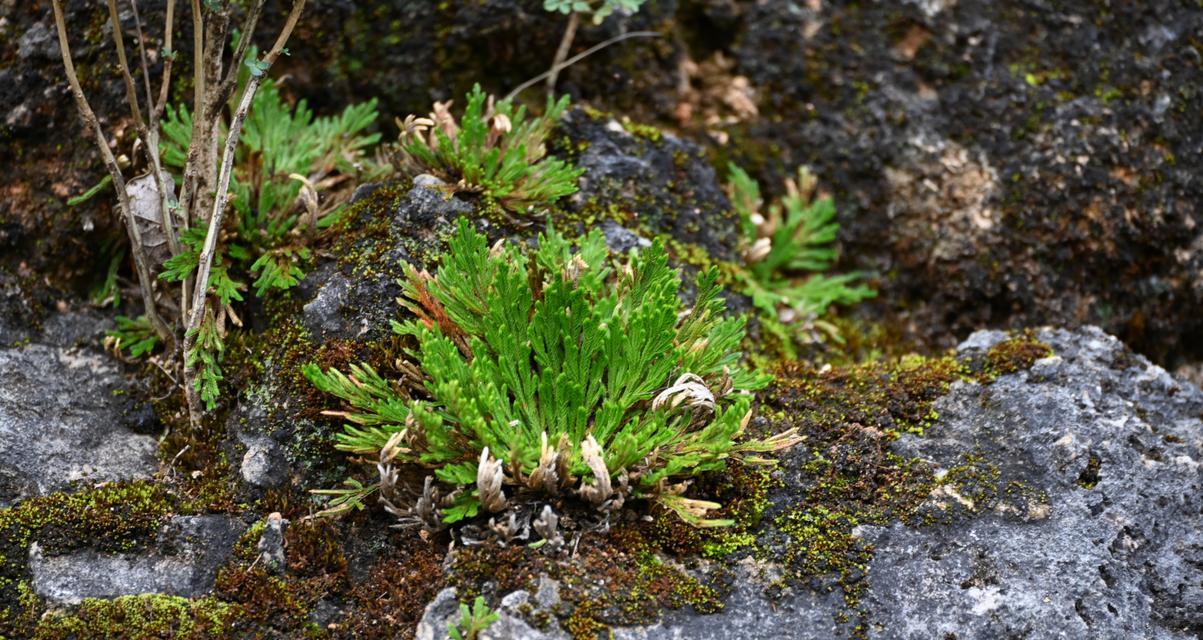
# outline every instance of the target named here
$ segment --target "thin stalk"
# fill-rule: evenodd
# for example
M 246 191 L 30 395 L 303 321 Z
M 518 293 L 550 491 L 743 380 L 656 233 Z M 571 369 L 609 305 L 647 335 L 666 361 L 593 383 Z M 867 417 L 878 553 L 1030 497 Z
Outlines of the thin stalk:
M 594 46 L 566 60 L 561 64 L 524 82 L 507 94 L 503 100 L 511 100 L 524 90 L 547 78 L 553 71 L 557 72 L 574 64 L 595 53 L 624 40 L 642 37 L 658 37 L 663 34 L 651 31 L 637 31 L 616 36 Z
M 65 73 L 80 114 L 91 133 L 113 182 L 118 198 L 118 207 L 129 235 L 146 316 L 159 338 L 169 345 L 175 345 L 175 336 L 159 315 L 155 303 L 151 275 L 141 248 L 141 237 L 130 208 L 125 182 L 116 160 L 108 146 L 103 130 L 82 89 L 73 62 L 67 34 L 65 20 L 60 0 L 51 0 Z
M 556 53 L 546 82 L 547 92 L 549 96 L 554 97 L 555 88 L 559 72 L 562 67 L 569 52 L 577 30 L 579 25 L 580 13 L 575 11 L 570 14 L 568 23 Z
M 185 363 L 188 355 L 195 347 L 196 336 L 205 316 L 207 296 L 212 265 L 222 220 L 226 206 L 235 153 L 244 123 L 258 88 L 270 68 L 281 54 L 298 21 L 306 0 L 295 0 L 292 10 L 273 47 L 263 59 L 264 64 L 259 74 L 252 74 L 232 118 L 226 140 L 212 211 L 210 215 L 205 243 L 199 256 L 195 290 L 185 333 Z M 185 386 L 193 425 L 199 425 L 200 411 L 200 400 L 196 392 L 193 378 L 195 371 L 185 365 Z

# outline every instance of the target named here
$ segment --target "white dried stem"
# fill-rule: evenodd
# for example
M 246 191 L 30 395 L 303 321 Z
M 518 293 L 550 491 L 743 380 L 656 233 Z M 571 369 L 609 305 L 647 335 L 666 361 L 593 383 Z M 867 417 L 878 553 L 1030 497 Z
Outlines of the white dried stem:
M 485 447 L 482 452 L 478 466 L 477 477 L 477 486 L 480 502 L 483 509 L 489 512 L 498 512 L 504 510 L 508 504 L 507 500 L 502 490 L 504 477 L 502 461 L 491 458 L 488 447 Z

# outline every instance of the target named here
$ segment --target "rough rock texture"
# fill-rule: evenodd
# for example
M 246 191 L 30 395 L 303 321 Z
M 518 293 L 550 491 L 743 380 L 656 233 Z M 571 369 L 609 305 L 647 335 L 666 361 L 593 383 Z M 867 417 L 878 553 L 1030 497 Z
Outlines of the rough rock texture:
M 636 16 L 614 15 L 600 26 L 584 25 L 576 40 L 576 51 L 628 30 L 655 29 L 662 38 L 627 40 L 563 71 L 560 90 L 641 121 L 669 124 L 707 139 L 714 156 L 750 167 L 771 194 L 800 162 L 813 165 L 824 188 L 836 191 L 849 263 L 885 275 L 881 301 L 911 317 L 913 335 L 948 347 L 979 326 L 1097 323 L 1161 363 L 1203 358 L 1203 279 L 1202 189 L 1193 169 L 1203 156 L 1203 131 L 1196 116 L 1203 107 L 1203 47 L 1193 35 L 1203 30 L 1203 10 L 1193 3 L 1164 0 L 1116 5 L 1079 0 L 1068 2 L 747 2 L 686 0 L 647 3 Z M 288 77 L 286 88 L 326 112 L 365 96 L 379 96 L 385 116 L 426 113 L 432 100 L 459 97 L 475 80 L 500 93 L 547 69 L 565 18 L 545 12 L 537 0 L 495 0 L 461 3 L 313 1 L 278 72 Z M 93 185 L 103 174 L 90 146 L 76 144 L 80 130 L 58 71 L 48 5 L 40 2 L 0 2 L 0 85 L 12 89 L 0 95 L 0 149 L 15 163 L 0 200 L 0 261 L 12 266 L 19 261 L 96 285 L 96 249 L 121 233 L 103 197 L 71 209 L 63 201 Z M 119 78 L 86 71 L 114 64 L 103 8 L 76 1 L 65 3 L 87 89 L 104 119 L 125 114 Z M 262 25 L 264 39 L 280 19 L 273 4 Z M 176 38 L 181 55 L 189 57 L 190 38 Z M 155 8 L 145 7 L 144 22 L 158 25 Z M 127 126 L 119 147 L 127 152 L 133 141 Z
M 129 398 L 129 390 L 115 363 L 103 354 L 85 349 L 68 349 L 40 344 L 31 344 L 17 348 L 0 350 L 0 426 L 0 503 L 7 504 L 22 498 L 64 489 L 72 482 L 98 483 L 106 481 L 149 477 L 158 467 L 156 439 L 146 432 L 154 427 L 153 415 Z
M 1125 637 L 1188 639 L 1203 633 L 1203 391 L 1172 377 L 1095 327 L 1077 331 L 1049 330 L 1038 334 L 1056 353 L 1035 363 L 1030 370 L 999 377 L 989 385 L 959 381 L 934 405 L 941 418 L 922 437 L 906 436 L 892 445 L 898 454 L 926 459 L 940 475 L 972 471 L 978 483 L 941 483 L 921 506 L 918 526 L 860 527 L 853 533 L 876 548 L 865 571 L 862 607 L 870 638 Z M 735 567 L 723 611 L 702 617 L 688 610 L 671 611 L 656 625 L 615 630 L 615 637 L 630 639 L 832 638 L 850 633 L 850 625 L 836 622 L 847 609 L 842 593 L 793 587 L 770 602 L 764 591 L 775 574 L 774 567 L 747 560 Z M 1007 337 L 999 332 L 978 332 L 960 346 L 959 356 L 970 361 Z M 428 620 L 443 614 L 428 610 Z
M 541 0 L 498 0 L 432 3 L 427 0 L 400 0 L 366 3 L 347 0 L 310 0 L 289 44 L 291 55 L 279 61 L 272 74 L 284 79 L 284 93 L 306 98 L 321 113 L 339 111 L 349 102 L 379 97 L 383 123 L 408 113 L 426 114 L 434 100 L 461 99 L 475 82 L 500 95 L 548 69 L 568 17 L 546 11 Z M 123 236 L 105 192 L 82 207 L 66 207 L 66 200 L 87 190 L 105 174 L 91 141 L 85 138 L 62 74 L 50 3 L 44 0 L 0 2 L 0 117 L 0 153 L 11 161 L 0 196 L 0 263 L 14 265 L 23 259 L 40 271 L 52 272 L 56 280 L 91 286 L 99 281 L 91 261 L 105 259 L 112 241 Z M 644 74 L 632 71 L 654 60 L 656 70 L 673 70 L 679 46 L 669 37 L 634 39 L 601 52 L 561 73 L 560 90 L 574 94 L 609 95 L 627 105 L 656 104 L 661 112 L 673 106 L 673 73 Z M 74 54 L 86 92 L 109 135 L 118 135 L 118 151 L 132 157 L 133 129 L 121 121 L 128 116 L 105 6 L 81 0 L 63 1 Z M 651 29 L 669 35 L 676 2 L 650 3 L 634 17 L 618 12 L 598 27 L 584 20 L 575 41 L 581 49 L 624 32 Z M 258 44 L 264 49 L 277 33 L 288 5 L 268 3 L 258 31 Z M 140 6 L 152 53 L 157 51 L 163 19 L 163 3 Z M 190 64 L 192 53 L 188 9 L 177 11 L 176 52 Z M 136 41 L 133 16 L 126 5 L 119 6 L 128 47 Z M 151 73 L 158 82 L 159 62 L 154 61 Z M 533 102 L 542 102 L 534 89 L 527 91 Z
M 416 177 L 412 189 L 388 204 L 388 238 L 366 240 L 354 249 L 372 255 L 370 265 L 355 263 L 343 254 L 323 263 L 302 282 L 299 290 L 306 301 L 302 309 L 303 325 L 318 343 L 331 338 L 352 339 L 371 339 L 390 332 L 389 320 L 396 319 L 398 312 L 397 297 L 402 293 L 396 281 L 400 274 L 400 264 L 415 261 L 409 249 L 415 243 L 429 243 L 452 228 L 457 217 L 473 210 L 468 204 L 456 197 L 449 197 L 440 189 L 442 182 L 431 176 L 424 175 Z M 351 204 L 370 197 L 373 192 L 363 188 Z M 365 273 L 369 265 L 372 271 Z
M 917 638 L 954 633 L 963 637 L 1198 637 L 1203 631 L 1203 415 L 1203 392 L 1127 351 L 1119 341 L 1093 328 L 1077 332 L 1055 331 L 1041 333 L 1057 355 L 1037 362 L 1028 372 L 1000 378 L 988 387 L 958 383 L 936 406 L 942 420 L 922 438 L 909 438 L 897 447 L 951 469 L 974 453 L 998 467 L 998 486 L 1009 489 L 996 499 L 974 505 L 973 496 L 943 496 L 935 500 L 941 509 L 952 501 L 980 516 L 952 525 L 912 529 L 900 525 L 864 534 L 878 548 L 869 576 L 869 605 L 878 634 Z M 962 353 L 986 348 L 1005 337 L 996 333 L 978 333 L 961 346 Z M 1028 500 L 1035 493 L 1047 500 L 1046 505 Z
M 1096 323 L 1158 360 L 1200 354 L 1203 246 L 1203 188 L 1194 171 L 1203 156 L 1203 130 L 1197 115 L 1203 107 L 1203 46 L 1195 35 L 1203 29 L 1203 10 L 1197 4 L 1162 0 L 1141 3 L 1051 2 L 1011 3 L 974 0 L 955 2 L 762 2 L 740 5 L 741 28 L 730 50 L 759 97 L 760 117 L 730 130 L 734 157 L 758 170 L 772 189 L 799 163 L 812 164 L 825 187 L 836 190 L 848 258 L 856 264 L 888 275 L 882 297 L 911 313 L 918 332 L 947 344 L 981 326 Z
M 570 636 L 561 629 L 554 616 L 555 609 L 560 603 L 558 582 L 542 577 L 539 582 L 535 596 L 522 590 L 512 592 L 504 597 L 494 611 L 498 618 L 477 636 L 480 640 L 567 640 Z M 441 590 L 426 608 L 415 632 L 415 640 L 439 640 L 449 637 L 449 628 L 460 621 L 460 603 L 454 586 Z M 535 617 L 544 617 L 549 620 L 544 628 L 536 628 L 526 621 Z
M 232 546 L 245 528 L 245 523 L 225 516 L 180 516 L 171 519 L 160 531 L 156 551 L 139 554 L 104 554 L 89 550 L 58 556 L 44 557 L 36 543 L 31 547 L 29 562 L 34 592 L 51 603 L 62 605 L 77 604 L 86 598 L 106 598 L 147 593 L 162 593 L 187 597 L 203 595 L 212 588 L 217 570 L 229 557 Z
M 575 109 L 565 115 L 561 124 L 572 149 L 581 149 L 575 163 L 586 171 L 580 180 L 580 191 L 567 199 L 566 209 L 583 215 L 614 219 L 628 227 L 654 234 L 665 234 L 677 240 L 703 246 L 712 257 L 727 260 L 735 259 L 738 242 L 738 225 L 728 200 L 712 167 L 697 144 L 654 130 L 648 132 L 632 126 L 630 131 L 615 119 Z

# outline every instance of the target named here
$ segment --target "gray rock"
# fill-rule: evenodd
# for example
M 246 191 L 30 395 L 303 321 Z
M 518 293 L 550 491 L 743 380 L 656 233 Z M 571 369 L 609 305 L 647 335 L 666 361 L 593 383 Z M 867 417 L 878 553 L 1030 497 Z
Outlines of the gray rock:
M 36 342 L 59 347 L 94 346 L 101 345 L 106 331 L 114 326 L 113 320 L 94 311 L 89 310 L 61 312 L 48 315 L 42 323 L 42 331 Z
M 288 463 L 282 447 L 273 438 L 261 437 L 249 437 L 245 439 L 246 450 L 242 458 L 240 473 L 244 481 L 254 487 L 261 489 L 275 488 L 281 486 L 288 478 Z
M 449 638 L 448 628 L 458 617 L 459 601 L 454 587 L 449 587 L 439 591 L 434 600 L 425 607 L 423 615 L 415 630 L 415 640 L 431 640 Z
M 23 60 L 33 57 L 48 60 L 60 57 L 60 50 L 56 36 L 50 27 L 41 22 L 36 22 L 22 35 L 18 43 L 18 56 Z
M 380 254 L 380 258 L 373 263 L 372 274 L 366 276 L 352 268 L 335 261 L 327 261 L 311 272 L 299 287 L 299 293 L 307 299 L 302 311 L 302 324 L 319 344 L 331 338 L 368 340 L 391 332 L 389 320 L 397 318 L 399 313 L 396 298 L 402 293 L 396 281 L 402 274 L 401 265 L 410 260 L 409 248 L 415 243 L 424 246 L 435 245 L 440 234 L 451 229 L 459 216 L 473 212 L 469 204 L 441 189 L 443 183 L 433 176 L 423 175 L 415 178 L 413 188 L 386 213 L 392 219 L 386 245 L 365 248 L 366 253 Z
M 217 570 L 228 558 L 232 547 L 246 527 L 241 521 L 224 516 L 176 516 L 161 529 L 155 550 L 145 553 L 102 554 L 91 549 L 60 556 L 44 557 L 37 542 L 31 545 L 29 559 L 32 586 L 35 593 L 50 603 L 60 605 L 75 605 L 87 598 L 110 598 L 125 595 L 156 593 L 192 597 L 203 595 L 212 588 Z
M 1052 346 L 1056 355 L 1037 361 L 1029 370 L 1003 376 L 988 385 L 958 382 L 934 405 L 941 419 L 921 437 L 905 437 L 891 445 L 898 454 L 926 459 L 941 472 L 968 465 L 980 466 L 987 481 L 975 491 L 953 479 L 939 486 L 919 509 L 933 516 L 925 526 L 859 526 L 853 531 L 876 549 L 867 569 L 862 603 L 868 638 L 1133 638 L 1182 639 L 1203 637 L 1203 391 L 1170 375 L 1095 327 L 1076 331 L 1044 330 L 1038 337 Z M 788 587 L 771 601 L 765 589 L 776 577 L 774 565 L 748 559 L 732 567 L 731 591 L 720 614 L 702 616 L 689 610 L 667 611 L 659 624 L 614 630 L 614 637 L 629 640 L 672 639 L 722 640 L 764 638 L 820 639 L 844 636 L 852 627 L 835 621 L 848 610 L 839 589 L 816 591 L 800 584 Z M 1004 337 L 997 332 L 978 332 L 961 344 L 960 355 L 972 359 Z M 504 597 L 501 609 L 509 602 L 532 603 L 528 594 Z
M 306 329 L 313 335 L 317 336 L 336 333 L 343 330 L 346 323 L 340 312 L 347 306 L 350 294 L 350 284 L 347 278 L 340 273 L 333 272 L 318 289 L 315 296 L 303 306 L 302 316 Z M 369 330 L 365 325 L 353 329 L 361 333 Z
M 552 610 L 560 603 L 558 582 L 544 576 L 539 579 L 538 591 L 534 596 L 523 590 L 514 591 L 503 597 L 494 613 L 499 617 L 477 636 L 482 640 L 567 640 L 570 636 L 559 627 Z M 417 640 L 441 640 L 449 637 L 449 628 L 460 620 L 459 602 L 454 588 L 446 588 L 440 592 L 426 608 L 415 634 Z M 542 630 L 526 621 L 537 616 L 551 620 Z
M 67 349 L 32 343 L 19 348 L 0 350 L 0 429 L 0 504 L 10 504 L 14 500 L 64 489 L 74 480 L 91 483 L 149 477 L 158 467 L 155 438 L 131 431 L 144 417 L 138 407 L 132 407 L 127 395 L 129 391 L 114 362 L 103 354 L 88 350 Z
M 284 575 L 287 565 L 284 543 L 284 532 L 290 522 L 279 513 L 274 511 L 267 518 L 265 527 L 261 536 L 257 543 L 257 549 L 259 553 L 259 559 L 270 572 L 277 575 Z
M 908 439 L 900 447 L 948 469 L 965 463 L 965 456 L 977 452 L 1000 471 L 999 484 L 1016 490 L 969 509 L 978 516 L 950 525 L 912 529 L 897 524 L 868 537 L 878 550 L 869 573 L 868 609 L 874 614 L 873 636 L 925 638 L 954 633 L 959 637 L 1102 637 L 1187 638 L 1203 633 L 1203 453 L 1203 393 L 1126 350 L 1117 340 L 1091 327 L 1077 332 L 1045 331 L 1039 337 L 1053 346 L 1057 355 L 1037 362 L 1029 371 L 1002 377 L 987 387 L 962 383 L 935 404 L 942 420 L 922 438 Z M 1021 504 L 1033 493 L 1048 497 L 1046 507 Z
M 714 169 L 696 143 L 665 133 L 650 136 L 634 135 L 613 119 L 598 117 L 574 108 L 562 117 L 561 128 L 572 144 L 586 146 L 575 164 L 586 171 L 579 180 L 580 191 L 561 203 L 570 210 L 592 212 L 596 209 L 622 213 L 653 234 L 667 234 L 680 241 L 697 244 L 717 259 L 732 260 L 737 256 L 739 243 L 738 222 Z
M 641 249 L 651 246 L 651 241 L 619 225 L 610 219 L 602 223 L 602 228 L 606 241 L 607 246 L 613 253 L 624 254 L 634 249 Z

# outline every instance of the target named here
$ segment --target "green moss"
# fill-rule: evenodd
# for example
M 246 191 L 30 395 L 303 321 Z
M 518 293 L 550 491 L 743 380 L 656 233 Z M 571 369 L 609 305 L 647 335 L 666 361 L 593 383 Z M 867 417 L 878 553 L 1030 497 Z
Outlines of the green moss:
M 1010 374 L 1029 369 L 1036 361 L 1054 355 L 1051 346 L 1037 339 L 1031 330 L 1015 335 L 991 348 L 986 354 L 983 369 L 977 378 L 983 382 L 989 382 L 1002 375 Z
M 63 640 L 81 638 L 113 638 L 148 639 L 203 638 L 230 637 L 232 622 L 242 613 L 238 607 L 212 598 L 194 600 L 158 594 L 132 596 L 124 596 L 109 600 L 87 599 L 71 612 L 51 612 L 41 618 L 31 636 L 37 640 Z
M 1094 488 L 1098 484 L 1100 477 L 1101 460 L 1096 455 L 1091 455 L 1088 460 L 1087 465 L 1079 475 L 1078 481 L 1078 485 L 1084 489 L 1089 490 Z
M 64 553 L 86 543 L 103 552 L 121 552 L 134 550 L 144 541 L 151 538 L 171 514 L 188 511 L 188 505 L 181 503 L 160 486 L 149 482 L 138 481 L 112 484 L 76 493 L 58 493 L 30 499 L 0 512 L 0 634 L 9 635 L 16 630 L 10 626 L 28 618 L 33 613 L 28 609 L 35 601 L 26 584 L 28 549 L 32 542 L 37 541 L 46 555 Z
M 873 548 L 851 533 L 858 523 L 856 515 L 820 506 L 803 506 L 778 516 L 774 522 L 778 530 L 787 537 L 783 553 L 777 558 L 765 558 L 779 561 L 786 568 L 788 577 L 823 590 L 842 589 L 846 606 L 856 608 L 867 586 L 862 579 L 873 556 Z
M 952 354 L 932 357 L 909 355 L 885 361 L 818 368 L 794 361 L 777 366 L 775 383 L 765 395 L 761 413 L 768 421 L 768 432 L 795 427 L 806 439 L 807 452 L 788 454 L 803 457 L 792 464 L 790 485 L 782 487 L 789 507 L 768 513 L 775 526 L 762 533 L 753 550 L 754 557 L 783 566 L 780 586 L 799 585 L 821 591 L 840 591 L 848 608 L 837 616 L 837 624 L 850 623 L 853 636 L 863 636 L 868 617 L 860 602 L 866 587 L 864 573 L 874 550 L 853 533 L 858 525 L 888 526 L 892 521 L 921 526 L 987 511 L 1006 513 L 1028 520 L 1047 516 L 1047 496 L 1042 492 L 1002 478 L 998 468 L 979 456 L 968 456 L 962 464 L 938 476 L 929 463 L 917 458 L 905 458 L 890 452 L 889 443 L 904 433 L 920 435 L 935 425 L 939 417 L 933 405 L 957 381 L 988 384 L 1000 375 L 1021 370 L 1053 352 L 1030 333 L 1018 333 L 979 357 L 959 359 Z
M 624 130 L 636 137 L 641 138 L 653 143 L 657 143 L 661 140 L 663 133 L 660 129 L 654 126 L 633 122 L 629 117 L 623 116 L 620 121 Z

